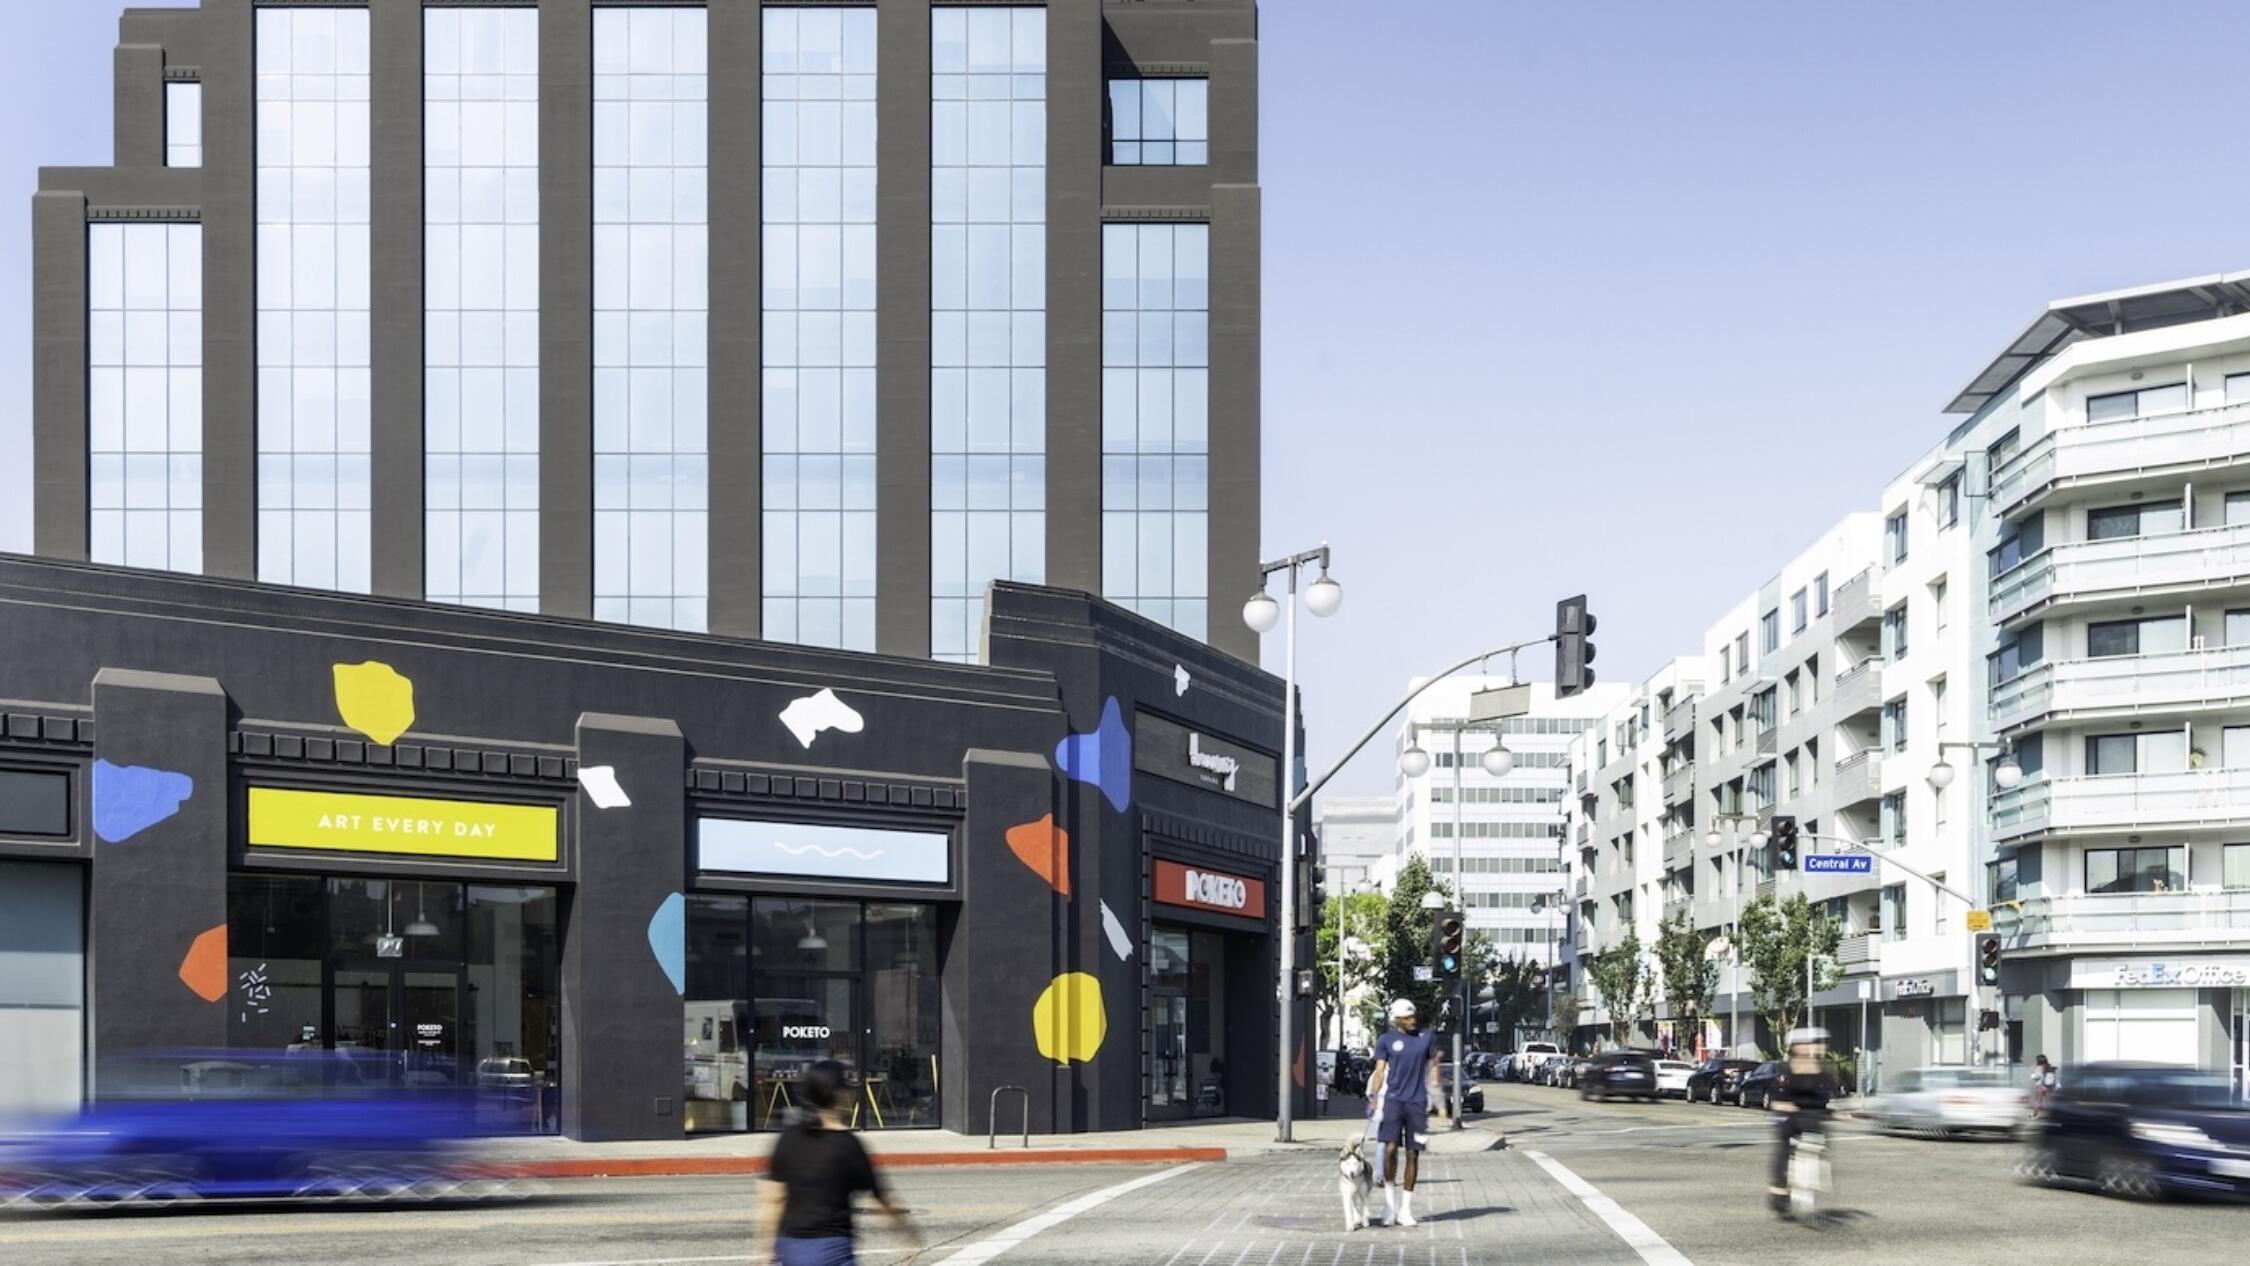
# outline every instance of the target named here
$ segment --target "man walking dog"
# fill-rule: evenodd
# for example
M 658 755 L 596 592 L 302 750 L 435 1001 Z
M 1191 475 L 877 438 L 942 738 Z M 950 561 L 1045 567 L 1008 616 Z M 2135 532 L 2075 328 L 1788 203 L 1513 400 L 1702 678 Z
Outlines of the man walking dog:
M 1418 1159 L 1428 1140 L 1430 1104 L 1438 1091 L 1439 1072 L 1433 1035 L 1420 1031 L 1414 1002 L 1402 997 L 1391 1002 L 1389 1013 L 1393 1025 L 1376 1043 L 1375 1064 L 1368 1088 L 1369 1116 L 1376 1122 L 1381 1154 L 1380 1171 L 1384 1189 L 1385 1224 L 1401 1226 L 1417 1225 L 1410 1206 L 1418 1174 Z

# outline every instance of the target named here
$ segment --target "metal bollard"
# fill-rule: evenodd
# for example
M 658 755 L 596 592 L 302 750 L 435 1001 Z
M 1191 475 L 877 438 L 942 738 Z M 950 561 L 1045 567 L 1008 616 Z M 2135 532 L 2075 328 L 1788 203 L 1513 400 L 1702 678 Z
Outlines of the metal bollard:
M 993 1088 L 988 1106 L 988 1150 L 997 1148 L 997 1100 L 1002 1093 L 1013 1093 L 1021 1097 L 1023 1107 L 1021 1120 L 1022 1126 L 1022 1146 L 1028 1150 L 1028 1133 L 1029 1101 L 1028 1090 L 1021 1086 L 1004 1085 Z

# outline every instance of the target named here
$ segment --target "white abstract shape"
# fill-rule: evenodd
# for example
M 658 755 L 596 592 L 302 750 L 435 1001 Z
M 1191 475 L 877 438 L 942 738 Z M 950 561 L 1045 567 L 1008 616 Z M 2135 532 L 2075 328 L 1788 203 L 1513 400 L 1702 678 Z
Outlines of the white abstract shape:
M 603 809 L 630 807 L 632 802 L 620 784 L 613 766 L 603 765 L 579 768 L 578 780 L 582 788 L 597 807 Z
M 1184 666 L 1176 664 L 1174 674 L 1175 696 L 1185 695 L 1191 683 L 1191 676 Z
M 799 856 L 809 853 L 833 859 L 849 856 L 862 861 L 872 861 L 884 856 L 884 850 L 878 849 L 870 851 L 848 846 L 828 847 L 817 845 L 793 845 L 779 841 L 771 841 L 771 847 L 792 855 Z
M 1104 901 L 1099 904 L 1104 929 L 1113 950 L 1122 961 L 1129 961 L 1133 956 L 1132 941 L 1118 917 Z
M 810 747 L 818 733 L 832 729 L 847 733 L 859 733 L 865 725 L 861 714 L 841 701 L 832 689 L 824 688 L 815 694 L 793 700 L 778 716 L 806 749 Z

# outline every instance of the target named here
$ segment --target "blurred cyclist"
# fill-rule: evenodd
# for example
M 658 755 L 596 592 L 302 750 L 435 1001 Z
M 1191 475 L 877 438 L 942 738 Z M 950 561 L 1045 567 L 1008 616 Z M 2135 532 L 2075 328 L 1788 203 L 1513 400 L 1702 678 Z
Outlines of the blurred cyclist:
M 772 1153 L 753 1245 L 771 1243 L 776 1266 L 855 1266 L 853 1200 L 858 1192 L 868 1192 L 900 1231 L 917 1244 L 920 1240 L 901 1206 L 876 1174 L 867 1154 L 845 1119 L 853 1091 L 846 1068 L 835 1060 L 821 1060 L 807 1069 L 798 1083 L 806 1112 L 782 1133 Z
M 1393 1001 L 1388 1009 L 1394 1026 L 1382 1035 L 1376 1046 L 1374 1071 L 1369 1084 L 1369 1114 L 1377 1123 L 1377 1136 L 1381 1152 L 1380 1175 L 1384 1188 L 1386 1225 L 1416 1226 L 1410 1205 L 1418 1174 L 1418 1158 L 1428 1139 L 1428 1117 L 1432 1100 L 1437 1096 L 1439 1076 L 1432 1034 L 1419 1031 L 1415 1003 L 1403 997 Z M 1403 1195 L 1400 1187 L 1401 1152 L 1403 1159 Z
M 1825 1131 L 1830 1101 L 1839 1094 L 1839 1084 L 1827 1061 L 1829 1035 L 1824 1028 L 1802 1028 L 1790 1031 L 1787 1038 L 1787 1060 L 1768 1102 L 1771 1109 L 1778 1114 L 1776 1147 L 1770 1173 L 1769 1204 L 1777 1215 L 1790 1218 L 1789 1165 L 1793 1143 L 1802 1133 Z

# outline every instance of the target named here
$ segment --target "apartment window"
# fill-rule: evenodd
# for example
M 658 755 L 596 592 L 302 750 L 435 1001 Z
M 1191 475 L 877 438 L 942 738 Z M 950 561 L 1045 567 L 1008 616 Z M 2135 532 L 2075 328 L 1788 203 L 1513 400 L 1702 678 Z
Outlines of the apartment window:
M 537 612 L 539 592 L 539 281 L 538 10 L 526 8 L 432 8 L 424 10 L 425 312 L 425 592 L 429 600 Z
M 1744 708 L 1738 707 L 1730 710 L 1730 716 L 1733 734 L 1732 750 L 1739 750 L 1745 746 L 1749 733 L 1749 726 L 1746 721 Z
M 1783 761 L 1784 773 L 1783 784 L 1786 796 L 1794 800 L 1800 793 L 1798 753 L 1792 752 L 1785 755 Z
M 1808 596 L 1806 590 L 1800 589 L 1791 596 L 1792 635 L 1803 633 L 1808 626 Z
M 2186 850 L 2184 846 L 2090 849 L 2084 853 L 2085 891 L 2092 894 L 2109 893 L 2185 891 Z
M 1778 608 L 1765 612 L 1760 621 L 1761 645 L 1761 654 L 1770 655 L 1776 652 L 1779 644 L 1780 621 Z
M 1940 530 L 1952 527 L 1958 522 L 1960 509 L 1962 474 L 1958 470 L 1942 482 L 1936 490 L 1936 526 Z
M 2171 730 L 2143 733 L 2090 735 L 2085 738 L 2086 772 L 2093 776 L 2150 773 L 2184 772 L 2188 767 L 2188 743 L 2185 731 Z
M 706 22 L 702 8 L 597 7 L 594 12 L 594 376 L 594 617 L 701 632 L 708 623 L 708 296 Z
M 1785 675 L 1784 682 L 1788 717 L 1795 718 L 1801 712 L 1801 677 L 1799 672 L 1793 671 Z
M 1752 769 L 1747 776 L 1747 791 L 1751 811 L 1756 812 L 1772 806 L 1775 801 L 1775 765 L 1763 764 Z
M 1909 702 L 1905 695 L 1884 704 L 1881 715 L 1881 724 L 1884 737 L 1883 746 L 1893 752 L 1903 750 L 1908 740 Z
M 165 84 L 165 108 L 166 166 L 187 168 L 202 166 L 202 84 L 194 81 L 172 81 Z
M 2169 616 L 2088 623 L 2087 629 L 2087 654 L 2090 659 L 2185 651 L 2187 644 L 2187 619 L 2183 616 Z
M 1932 712 L 1936 730 L 1941 736 L 1946 728 L 1946 705 L 1948 693 L 1948 679 L 1942 675 L 1932 679 L 1929 684 Z
M 1932 932 L 1941 934 L 1947 929 L 1947 921 L 1945 911 L 1946 902 L 1934 890 L 1930 904 L 1932 917 Z M 1931 877 L 1934 888 L 1940 889 L 1946 884 L 1946 872 L 1940 871 L 1932 873 Z
M 876 110 L 877 22 L 873 8 L 765 8 L 763 15 L 763 398 L 762 632 L 766 639 L 866 651 L 875 650 L 876 490 Z M 933 485 L 948 490 L 947 504 L 963 505 L 971 478 L 961 457 L 933 461 Z M 978 467 L 974 475 L 1007 502 L 1008 459 L 1001 455 L 997 472 Z
M 1949 823 L 1949 788 L 1932 787 L 1933 823 L 1935 829 L 1942 832 Z
M 1905 796 L 1903 792 L 1885 793 L 1879 800 L 1879 837 L 1892 844 L 1903 844 L 1906 833 L 1906 815 Z
M 1208 225 L 1195 224 L 1109 224 L 1103 226 L 1103 471 L 1102 532 L 1104 596 L 1195 638 L 1208 636 Z
M 2183 382 L 2087 397 L 2087 419 L 2089 423 L 2111 422 L 2187 410 L 2188 404 L 2187 385 Z
M 1208 80 L 1203 78 L 1171 79 L 1114 79 L 1109 81 L 1110 129 L 1109 162 L 1114 165 L 1193 166 L 1208 162 Z
M 1735 643 L 1735 658 L 1737 666 L 1739 672 L 1747 674 L 1750 670 L 1752 664 L 1749 646 L 1749 635 L 1746 631 L 1737 635 Z
M 1809 702 L 1817 706 L 1820 696 L 1820 657 L 1816 654 L 1807 658 L 1804 670 L 1807 681 Z
M 1988 552 L 1988 577 L 1997 578 L 2020 564 L 2025 556 L 2020 535 L 2010 534 L 2002 539 L 1998 545 Z
M 1880 894 L 1879 930 L 1883 941 L 1892 942 L 1903 940 L 1907 934 L 1906 916 L 1907 900 L 1905 886 L 1901 884 L 1883 887 Z
M 202 565 L 202 293 L 200 224 L 98 223 L 87 227 L 89 556 L 94 562 L 196 573 Z
M 2228 843 L 2223 846 L 2222 867 L 2222 881 L 2224 888 L 2231 890 L 2250 889 L 2250 843 Z
M 1885 556 L 1891 565 L 1895 566 L 1905 561 L 1908 555 L 1908 515 L 1906 510 L 1902 509 L 1893 513 L 1885 521 Z
M 2223 630 L 2224 645 L 2231 647 L 2250 645 L 2250 610 L 2238 609 L 2225 611 Z
M 2224 378 L 2225 400 L 2228 405 L 2250 402 L 2250 373 L 2229 374 Z
M 1947 601 L 1949 590 L 1949 584 L 1947 578 L 1941 576 L 1929 586 L 1932 607 L 1935 619 L 1936 630 L 1941 633 L 1949 626 L 1949 605 Z
M 255 13 L 258 522 L 258 580 L 365 594 L 370 590 L 371 424 L 369 186 L 369 14 L 366 8 L 260 7 Z
M 1815 616 L 1826 616 L 1830 609 L 1830 592 L 1829 575 L 1825 571 L 1817 575 L 1814 583 L 1815 599 Z
M 1722 682 L 1730 681 L 1733 677 L 1731 647 L 1722 646 L 1720 649 L 1721 675 Z
M 1904 601 L 1885 612 L 1882 618 L 1881 633 L 1884 652 L 1887 658 L 1894 662 L 1904 657 L 1908 651 L 1908 606 Z
M 1751 714 L 1756 720 L 1758 732 L 1762 734 L 1772 731 L 1777 724 L 1776 691 L 1772 686 L 1756 693 L 1751 699 Z
M 1819 742 L 1817 738 L 1807 739 L 1804 749 L 1808 766 L 1807 775 L 1808 786 L 1817 787 L 1822 783 Z
M 1996 471 L 2012 460 L 2021 450 L 2020 430 L 2011 429 L 1990 444 L 1987 449 L 1988 469 Z
M 2090 541 L 2131 538 L 2179 532 L 2185 527 L 2182 503 L 2176 500 L 2097 509 L 2088 511 L 2087 536 Z
M 2231 769 L 2250 768 L 2250 726 L 2227 726 L 2222 729 L 2221 756 L 2220 762 L 2223 767 Z
M 2250 521 L 2250 491 L 2236 491 L 2225 494 L 2223 506 L 2223 521 L 2226 526 L 2234 526 Z
M 932 481 L 957 458 L 1001 459 L 1009 476 L 1004 486 L 980 485 L 974 504 L 933 483 L 931 536 L 932 655 L 943 660 L 973 661 L 978 653 L 985 587 L 996 578 L 1036 583 L 1045 580 L 1045 297 L 1046 10 L 1038 7 L 945 7 L 932 10 Z M 997 474 L 1001 463 L 987 460 L 979 469 Z
M 1988 905 L 1995 906 L 2018 899 L 2019 887 L 2017 859 L 2012 856 L 1986 864 L 1987 878 Z

